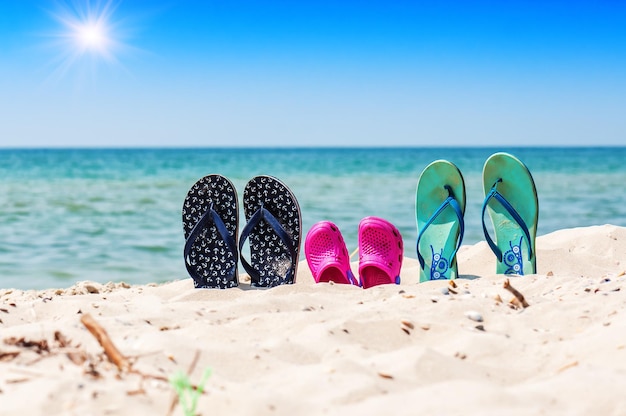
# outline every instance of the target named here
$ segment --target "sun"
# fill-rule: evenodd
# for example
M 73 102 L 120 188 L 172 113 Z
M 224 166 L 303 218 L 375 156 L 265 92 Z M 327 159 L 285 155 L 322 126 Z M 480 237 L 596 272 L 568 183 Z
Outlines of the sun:
M 104 28 L 100 25 L 92 23 L 88 23 L 77 28 L 75 35 L 78 42 L 86 49 L 97 50 L 101 50 L 106 48 L 108 43 L 109 43 L 108 34 Z
M 123 35 L 127 29 L 123 28 L 115 14 L 122 0 L 63 0 L 57 4 L 56 10 L 50 11 L 50 15 L 57 24 L 58 30 L 50 35 L 52 45 L 57 51 L 54 61 L 55 68 L 52 75 L 56 78 L 61 78 L 74 69 L 83 66 L 94 70 L 95 66 L 94 62 L 103 61 L 109 64 L 120 65 L 118 56 L 121 52 L 131 50 L 129 46 L 122 42 Z

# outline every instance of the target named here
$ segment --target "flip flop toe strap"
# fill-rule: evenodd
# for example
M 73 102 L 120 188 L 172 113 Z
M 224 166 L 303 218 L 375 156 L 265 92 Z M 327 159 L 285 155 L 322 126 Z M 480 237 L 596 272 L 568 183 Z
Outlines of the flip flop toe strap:
M 486 209 L 488 204 L 492 198 L 499 202 L 507 211 L 523 231 L 528 243 L 529 251 L 528 259 L 531 260 L 533 255 L 533 248 L 531 244 L 531 238 L 529 230 L 525 222 L 515 208 L 508 202 L 504 196 L 497 191 L 497 187 L 498 183 L 502 182 L 502 179 L 498 179 L 485 198 L 482 209 L 482 223 L 484 235 L 489 246 L 497 257 L 499 262 L 502 262 L 503 258 L 502 251 L 498 247 L 490 236 L 485 224 L 484 218 Z
M 446 185 L 449 195 L 431 216 L 426 223 L 424 227 L 420 230 L 416 244 L 418 257 L 422 271 L 425 267 L 425 261 L 419 250 L 419 244 L 422 237 L 428 228 L 435 220 L 447 207 L 451 207 L 453 209 L 459 220 L 460 230 L 460 237 L 456 247 L 450 258 L 452 260 L 461 246 L 464 234 L 464 219 L 462 210 L 458 202 L 454 197 L 453 193 L 450 187 Z
M 271 212 L 261 206 L 250 218 L 241 233 L 239 244 L 239 251 L 242 252 L 243 247 L 251 232 L 260 222 L 261 220 L 265 220 L 271 227 L 283 243 L 288 249 L 292 260 L 292 264 L 297 261 L 297 251 L 290 235 Z M 241 255 L 241 262 L 244 268 L 251 278 L 252 282 L 259 282 L 261 277 L 259 272 Z M 284 279 L 288 282 L 292 282 L 294 270 L 292 266 Z
M 193 246 L 202 232 L 204 230 L 212 223 L 215 225 L 218 232 L 230 251 L 234 255 L 235 259 L 234 265 L 227 275 L 231 279 L 236 270 L 237 264 L 237 248 L 234 240 L 223 221 L 217 212 L 213 208 L 212 204 L 209 209 L 204 213 L 200 219 L 195 225 L 189 235 L 185 243 L 184 252 L 185 265 L 187 270 L 197 284 L 199 284 L 206 279 L 198 273 L 196 269 L 192 268 L 190 261 L 190 257 Z

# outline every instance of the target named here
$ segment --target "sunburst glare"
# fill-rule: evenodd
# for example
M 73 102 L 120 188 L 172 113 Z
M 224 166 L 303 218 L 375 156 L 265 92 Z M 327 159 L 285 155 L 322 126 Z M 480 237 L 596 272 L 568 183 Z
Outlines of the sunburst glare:
M 95 62 L 101 61 L 121 67 L 118 56 L 122 50 L 130 48 L 120 40 L 123 33 L 119 20 L 114 20 L 114 14 L 121 2 L 110 0 L 104 1 L 76 0 L 65 0 L 57 4 L 56 10 L 49 13 L 59 25 L 59 30 L 49 36 L 54 40 L 52 45 L 58 52 L 52 64 L 54 68 L 51 77 L 58 79 L 62 78 L 71 70 L 78 69 L 87 65 L 93 73 L 96 68 Z

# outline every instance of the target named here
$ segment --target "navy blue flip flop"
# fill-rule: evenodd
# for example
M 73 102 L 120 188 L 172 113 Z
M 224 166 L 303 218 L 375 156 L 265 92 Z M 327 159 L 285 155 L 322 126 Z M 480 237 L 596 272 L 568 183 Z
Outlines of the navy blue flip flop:
M 230 288 L 238 286 L 238 255 L 237 244 L 238 222 L 238 206 L 236 189 L 228 179 L 220 175 L 213 174 L 203 177 L 194 184 L 189 191 L 184 201 L 182 213 L 184 235 L 186 240 L 184 248 L 184 257 L 186 269 L 193 280 L 196 288 Z
M 272 287 L 284 284 L 290 284 L 295 282 L 301 243 L 301 211 L 295 196 L 288 187 L 276 178 L 269 176 L 258 176 L 251 179 L 245 187 L 243 195 L 244 214 L 247 222 L 242 231 L 239 243 L 239 249 L 241 253 L 247 240 L 250 250 L 250 262 L 241 255 L 241 263 L 251 279 L 251 285 L 257 287 Z

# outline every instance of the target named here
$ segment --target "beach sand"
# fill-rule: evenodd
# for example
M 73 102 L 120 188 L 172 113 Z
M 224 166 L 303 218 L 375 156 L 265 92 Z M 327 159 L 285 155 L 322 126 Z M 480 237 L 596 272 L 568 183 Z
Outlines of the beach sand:
M 458 255 L 460 276 L 454 289 L 447 280 L 418 284 L 418 261 L 405 258 L 401 285 L 378 286 L 367 290 L 347 285 L 315 284 L 305 262 L 300 263 L 296 284 L 265 290 L 251 289 L 243 276 L 240 288 L 225 290 L 195 290 L 190 278 L 157 285 L 130 286 L 122 283 L 123 276 L 111 276 L 116 283 L 102 284 L 85 281 L 65 289 L 30 291 L 0 289 L 0 415 L 182 415 L 173 391 L 167 379 L 178 371 L 190 372 L 191 383 L 199 383 L 206 368 L 212 369 L 196 411 L 201 415 L 626 415 L 626 228 L 607 225 L 557 231 L 537 239 L 538 274 L 508 279 L 529 304 L 528 308 L 510 304 L 513 295 L 502 286 L 508 277 L 495 274 L 495 259 L 485 242 L 462 247 Z M 129 360 L 131 371 L 120 372 L 104 353 L 101 345 L 80 320 L 89 315 L 104 328 L 118 351 Z

